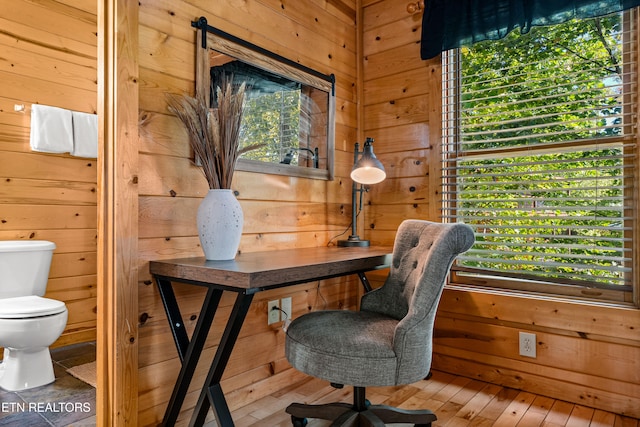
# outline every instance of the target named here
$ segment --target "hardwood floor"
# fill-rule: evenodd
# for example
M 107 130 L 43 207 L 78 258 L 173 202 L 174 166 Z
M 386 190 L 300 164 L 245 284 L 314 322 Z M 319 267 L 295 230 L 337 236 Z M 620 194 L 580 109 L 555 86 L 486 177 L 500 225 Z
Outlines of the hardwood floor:
M 639 420 L 567 402 L 482 382 L 441 372 L 434 371 L 432 378 L 409 386 L 399 387 L 367 388 L 367 398 L 374 403 L 382 403 L 405 408 L 428 408 L 435 412 L 438 418 L 433 426 L 462 427 L 466 426 L 483 427 L 507 427 L 511 426 L 526 427 L 589 427 L 640 427 Z M 334 389 L 325 382 L 315 379 L 309 379 L 268 396 L 252 404 L 232 412 L 236 427 L 291 427 L 290 416 L 283 411 L 290 402 L 324 403 L 338 401 L 352 402 L 351 388 Z M 308 427 L 325 427 L 331 424 L 326 421 L 309 419 Z M 409 427 L 409 424 L 393 424 L 398 427 Z

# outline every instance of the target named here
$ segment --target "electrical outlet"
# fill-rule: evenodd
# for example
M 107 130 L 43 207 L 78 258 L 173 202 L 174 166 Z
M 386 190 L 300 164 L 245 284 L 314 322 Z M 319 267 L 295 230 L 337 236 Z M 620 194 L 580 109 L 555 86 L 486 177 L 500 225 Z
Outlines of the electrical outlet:
M 519 332 L 519 355 L 527 357 L 536 358 L 536 335 L 531 333 Z
M 280 311 L 279 300 L 268 301 L 268 325 L 279 322 L 280 320 Z
M 287 298 L 282 298 L 280 302 L 281 314 L 281 320 L 283 321 L 290 320 L 292 317 L 292 298 L 290 297 L 285 297 Z

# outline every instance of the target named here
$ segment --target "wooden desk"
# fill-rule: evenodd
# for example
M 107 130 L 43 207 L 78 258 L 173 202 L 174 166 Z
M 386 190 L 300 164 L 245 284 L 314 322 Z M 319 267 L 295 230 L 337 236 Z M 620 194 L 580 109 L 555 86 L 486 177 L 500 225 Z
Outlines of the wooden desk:
M 231 261 L 207 261 L 203 257 L 150 261 L 150 271 L 157 283 L 182 365 L 162 423 L 163 427 L 175 424 L 204 345 L 223 291 L 238 293 L 189 425 L 202 426 L 209 408 L 213 408 L 218 425 L 222 427 L 234 426 L 220 383 L 222 376 L 254 295 L 260 291 L 352 274 L 358 274 L 367 290 L 371 289 L 363 272 L 390 267 L 392 247 L 352 247 L 319 247 L 315 248 L 280 250 L 240 254 Z M 172 286 L 172 281 L 206 287 L 207 293 L 192 338 L 188 338 Z

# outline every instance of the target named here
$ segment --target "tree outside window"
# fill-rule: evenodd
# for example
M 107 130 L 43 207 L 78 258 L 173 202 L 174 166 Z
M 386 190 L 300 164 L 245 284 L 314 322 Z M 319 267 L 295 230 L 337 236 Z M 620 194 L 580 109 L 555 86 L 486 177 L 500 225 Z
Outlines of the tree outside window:
M 484 42 L 443 54 L 444 217 L 450 220 L 464 222 L 475 227 L 477 241 L 472 250 L 458 259 L 457 272 L 503 286 L 583 296 L 629 300 L 632 289 L 635 177 L 636 101 L 635 11 L 591 19 L 577 20 L 549 27 L 534 27 L 527 35 L 513 32 L 502 40 Z

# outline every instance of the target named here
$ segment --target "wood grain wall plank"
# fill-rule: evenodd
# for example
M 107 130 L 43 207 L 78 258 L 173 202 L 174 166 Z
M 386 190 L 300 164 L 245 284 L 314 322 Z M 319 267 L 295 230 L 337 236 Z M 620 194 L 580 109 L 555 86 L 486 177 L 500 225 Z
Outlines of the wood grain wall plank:
M 372 136 L 376 141 L 376 154 L 381 156 L 381 153 L 397 153 L 401 157 L 406 155 L 405 152 L 422 149 L 432 149 L 430 134 L 429 123 L 419 122 L 387 128 L 367 129 L 366 134 Z
M 406 98 L 414 96 L 423 96 L 429 89 L 429 81 L 432 74 L 423 68 L 419 68 L 389 76 L 382 77 L 373 81 L 368 81 L 364 91 L 364 97 L 363 104 L 368 105 Z
M 27 229 L 23 230 L 18 230 L 0 231 L 0 240 L 46 240 L 54 242 L 57 247 L 55 253 L 76 252 L 93 252 L 97 250 L 96 243 L 97 238 L 95 229 Z
M 395 231 L 403 220 L 408 219 L 416 219 L 425 218 L 428 210 L 428 206 L 431 201 L 417 204 L 380 204 L 372 202 L 367 208 L 365 212 L 367 215 L 364 229 L 368 229 L 367 237 L 374 238 L 376 232 L 381 230 L 390 231 Z M 389 241 L 381 243 L 389 245 Z
M 71 300 L 75 300 L 91 298 L 95 299 L 97 292 L 96 288 L 97 280 L 95 273 L 88 275 L 75 275 L 71 277 L 62 277 L 50 279 L 47 290 L 48 295 L 63 295 L 67 292 L 69 292 L 68 298 Z M 59 296 L 51 296 L 51 298 L 60 299 Z
M 2 211 L 0 214 L 0 230 L 18 229 L 39 229 L 53 226 L 63 229 L 80 228 L 95 229 L 97 226 L 97 221 L 96 208 L 95 204 L 86 205 L 46 205 L 42 204 L 32 205 L 23 203 L 17 204 L 11 204 L 7 202 L 3 202 Z M 51 224 L 54 220 L 55 224 Z
M 244 233 L 282 233 L 304 231 L 311 232 L 337 228 L 327 225 L 338 223 L 338 221 L 331 221 L 332 212 L 327 211 L 327 206 L 321 203 L 287 202 L 273 201 L 263 202 L 251 200 L 242 200 L 241 204 L 244 212 Z M 201 202 L 202 198 L 141 197 L 139 214 L 141 238 L 185 236 L 197 235 L 195 220 L 197 210 Z
M 419 57 L 419 45 L 414 43 L 401 46 L 391 50 L 365 56 L 363 64 L 365 75 L 365 81 L 372 80 L 393 75 L 415 69 L 425 68 L 431 61 L 418 62 L 414 59 Z
M 367 128 L 372 129 L 405 125 L 413 123 L 429 123 L 428 106 L 428 102 L 426 96 L 418 95 L 410 98 L 395 100 L 393 99 L 383 103 L 374 104 L 364 107 L 364 113 L 367 118 Z
M 418 183 L 422 185 L 427 185 L 426 178 L 429 174 L 429 163 L 433 154 L 431 149 L 417 149 L 421 144 L 414 140 L 414 149 L 402 152 L 382 153 L 376 156 L 384 163 L 388 179 L 401 178 L 422 178 L 422 180 L 412 180 L 412 183 Z M 384 182 L 380 185 L 372 186 L 371 189 L 372 192 L 384 189 L 386 184 Z M 393 143 L 384 140 L 380 142 L 383 147 Z
M 95 92 L 97 85 L 96 76 L 95 59 L 85 59 L 86 65 L 69 62 L 52 57 L 47 58 L 28 50 L 28 46 L 23 43 L 16 47 L 5 45 L 0 37 L 0 47 L 5 55 L 11 58 L 11 62 L 5 61 L 0 61 L 0 71 L 7 73 L 15 73 L 25 78 L 58 84 L 91 91 Z
M 59 3 L 87 12 L 94 17 L 94 21 L 97 14 L 97 2 L 88 2 L 85 0 L 55 0 Z
M 74 182 L 93 183 L 95 187 L 95 178 L 97 166 L 95 159 L 85 159 L 63 155 L 47 154 L 35 152 L 23 153 L 7 152 L 0 159 L 0 168 L 3 177 L 13 177 L 25 179 L 32 179 L 53 180 L 57 178 L 64 177 L 64 181 Z
M 299 2 L 284 2 L 281 0 L 259 0 L 259 1 L 287 19 L 291 22 L 299 25 L 317 34 L 322 38 L 327 40 L 333 45 L 342 47 L 353 55 L 356 51 L 355 30 L 355 10 L 340 1 L 335 1 L 331 9 L 332 2 L 328 1 L 322 2 L 317 1 Z M 343 25 L 333 25 L 336 18 L 341 20 Z M 335 10 L 337 5 L 341 10 Z
M 50 275 L 51 279 L 77 276 L 94 275 L 97 269 L 96 262 L 97 253 L 95 251 L 89 252 L 77 251 L 79 252 L 66 252 L 62 253 L 54 252 L 51 266 Z
M 514 292 L 477 289 L 474 293 L 468 291 L 473 288 L 456 287 L 447 290 L 441 301 L 443 312 L 473 315 L 482 318 L 513 322 L 517 324 L 568 331 L 574 336 L 594 334 L 600 336 L 636 341 L 638 336 L 637 332 L 640 328 L 640 316 L 637 316 L 637 310 L 630 306 L 604 305 L 545 297 L 541 295 L 535 296 Z
M 363 0 L 364 20 L 362 24 L 362 31 L 366 33 L 377 27 L 387 25 L 391 22 L 393 22 L 407 19 L 410 15 L 405 8 L 410 1 L 404 2 L 400 2 L 400 1 L 393 3 L 377 0 Z M 411 19 L 417 23 L 421 22 L 422 14 L 411 15 Z
M 365 57 L 374 54 L 394 49 L 409 44 L 419 44 L 421 32 L 421 20 L 407 13 L 401 14 L 401 7 L 393 7 L 395 14 L 385 14 L 385 22 L 377 21 L 378 26 L 367 26 L 371 29 L 363 29 L 363 37 L 364 49 L 363 53 Z
M 72 18 L 66 17 L 56 21 L 59 16 L 48 14 L 46 8 L 30 7 L 26 0 L 22 0 L 17 6 L 9 0 L 2 0 L 3 15 L 0 19 L 0 26 L 3 34 L 30 43 L 39 45 L 50 51 L 69 52 L 81 57 L 96 59 L 96 48 L 97 42 L 95 25 L 74 22 Z M 56 36 L 52 44 L 52 34 Z
M 636 346 L 602 341 L 592 337 L 562 335 L 539 330 L 536 334 L 536 360 L 530 363 L 537 365 L 531 369 L 537 371 L 540 365 L 562 370 L 579 372 L 596 377 L 602 375 L 602 360 L 616 361 L 606 369 L 610 387 L 618 382 L 627 382 L 640 384 L 640 372 L 632 368 L 640 357 L 640 346 Z M 442 313 L 437 322 L 437 333 L 435 341 L 439 345 L 495 356 L 509 358 L 521 362 L 530 360 L 518 355 L 518 327 L 483 323 L 452 317 Z M 604 381 L 600 381 L 599 385 L 604 386 Z M 464 334 L 460 332 L 461 328 L 465 330 Z M 608 391 L 616 391 L 614 387 Z M 503 365 L 508 368 L 510 364 Z
M 30 179 L 12 178 L 8 178 L 0 182 L 0 203 L 11 203 L 41 205 L 96 205 L 96 185 L 93 183 L 87 183 L 67 181 L 34 180 Z M 55 224 L 55 220 L 49 220 L 49 227 Z
M 40 104 L 52 106 L 91 113 L 95 113 L 97 110 L 96 106 L 95 91 L 70 86 L 62 84 L 39 80 L 34 80 L 21 75 L 0 71 L 0 80 L 3 81 L 3 96 L 14 99 L 16 103 L 28 105 L 35 104 Z

